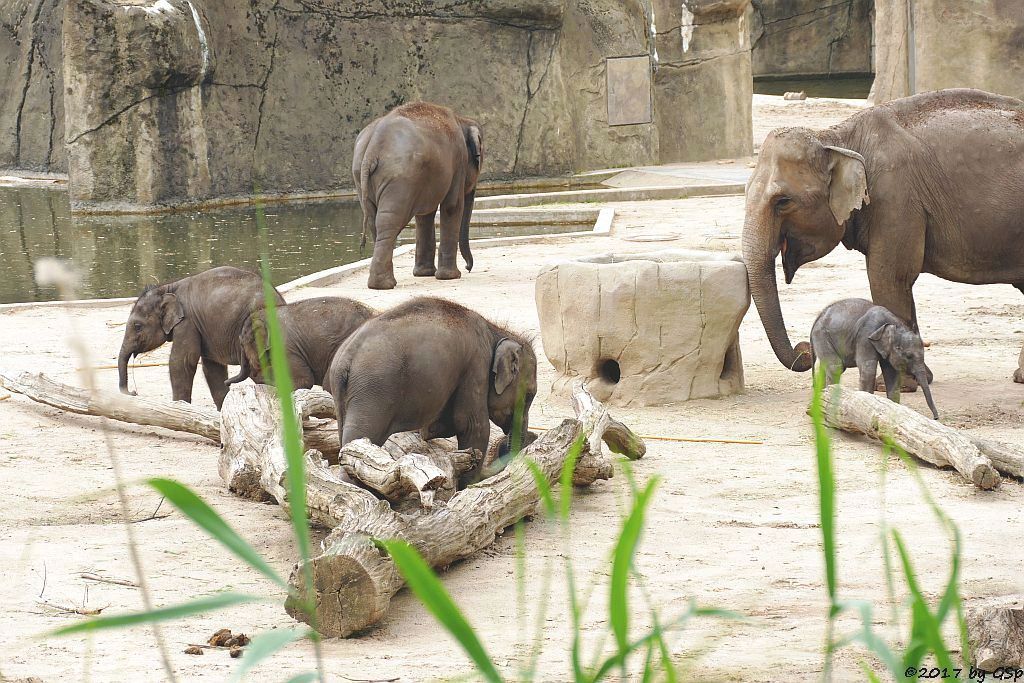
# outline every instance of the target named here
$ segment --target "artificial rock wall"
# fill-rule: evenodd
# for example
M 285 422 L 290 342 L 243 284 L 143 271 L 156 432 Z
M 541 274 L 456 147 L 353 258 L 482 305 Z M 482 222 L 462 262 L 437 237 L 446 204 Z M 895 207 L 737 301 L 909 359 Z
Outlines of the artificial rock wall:
M 1020 0 L 974 0 L 959 2 L 944 0 L 875 0 L 876 76 L 871 95 L 872 102 L 878 103 L 920 92 L 952 87 L 971 87 L 1024 99 L 1024 2 Z
M 64 120 L 61 39 L 64 0 L 0 0 L 0 168 L 50 172 L 67 172 L 65 147 L 63 143 Z
M 753 0 L 754 18 L 751 32 L 753 44 L 752 56 L 754 76 L 825 76 L 843 74 L 860 74 L 872 72 L 872 15 L 874 0 Z
M 259 193 L 307 193 L 351 187 L 350 162 L 355 135 L 371 120 L 402 102 L 422 99 L 446 104 L 483 124 L 486 177 L 549 176 L 590 169 L 745 155 L 751 153 L 749 0 L 538 0 L 159 0 L 140 5 L 137 0 L 67 0 L 63 37 L 67 144 L 72 205 L 79 210 L 135 210 Z

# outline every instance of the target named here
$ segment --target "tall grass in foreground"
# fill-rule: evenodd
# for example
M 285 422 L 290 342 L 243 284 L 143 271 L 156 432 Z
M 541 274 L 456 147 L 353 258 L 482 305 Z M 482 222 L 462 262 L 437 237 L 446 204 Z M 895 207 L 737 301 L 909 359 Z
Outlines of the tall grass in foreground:
M 304 683 L 324 679 L 319 636 L 315 630 L 316 616 L 312 598 L 311 546 L 306 506 L 305 466 L 301 427 L 296 416 L 292 396 L 293 386 L 276 309 L 274 291 L 271 283 L 266 244 L 266 227 L 262 206 L 257 203 L 256 214 L 261 246 L 261 267 L 265 297 L 267 329 L 270 345 L 270 358 L 283 424 L 283 439 L 288 467 L 286 486 L 288 491 L 289 513 L 303 571 L 303 589 L 296 602 L 309 616 L 314 628 L 298 627 L 275 629 L 256 635 L 248 645 L 231 680 L 240 681 L 255 666 L 292 642 L 303 639 L 311 639 L 316 655 L 316 670 L 293 677 L 288 683 Z M 236 557 L 270 580 L 286 594 L 290 586 L 249 543 L 239 536 L 222 517 L 186 485 L 171 479 L 153 478 L 146 482 L 193 523 L 226 548 Z M 61 636 L 150 624 L 155 628 L 162 622 L 193 616 L 240 604 L 266 601 L 268 597 L 223 591 L 190 602 L 162 608 L 148 608 L 140 612 L 91 618 L 50 632 L 50 636 Z M 175 680 L 169 661 L 165 658 L 166 676 Z
M 934 501 L 916 466 L 903 449 L 887 439 L 883 448 L 883 466 L 894 451 L 910 471 L 928 505 L 951 539 L 950 573 L 938 604 L 933 609 L 923 595 L 911 559 L 911 553 L 901 534 L 883 523 L 881 537 L 887 589 L 891 600 L 894 586 L 890 542 L 896 547 L 901 575 L 909 593 L 910 629 L 902 644 L 891 645 L 874 630 L 872 604 L 861 600 L 843 600 L 839 598 L 835 525 L 836 503 L 831 436 L 825 424 L 822 396 L 825 390 L 824 369 L 820 368 L 814 378 L 814 389 L 810 411 L 814 429 L 819 495 L 820 521 L 829 607 L 825 648 L 824 680 L 831 680 L 833 653 L 850 642 L 858 642 L 874 654 L 894 680 L 916 679 L 923 674 L 922 665 L 929 657 L 934 657 L 935 664 L 951 674 L 956 668 L 950 655 L 951 649 L 943 639 L 942 628 L 947 619 L 956 618 L 964 664 L 971 661 L 959 585 L 961 542 L 958 528 Z M 834 636 L 835 620 L 846 611 L 860 615 L 861 629 L 853 634 L 837 640 Z M 883 680 L 863 661 L 864 675 L 871 681 Z M 840 391 L 838 383 L 832 390 Z

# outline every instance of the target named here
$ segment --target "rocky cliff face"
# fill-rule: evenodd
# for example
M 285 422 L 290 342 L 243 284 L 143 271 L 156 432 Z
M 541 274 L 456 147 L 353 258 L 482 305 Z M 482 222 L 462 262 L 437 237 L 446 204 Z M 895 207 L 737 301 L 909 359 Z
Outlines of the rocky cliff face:
M 753 72 L 755 76 L 828 75 L 872 72 L 872 11 L 875 0 L 752 0 L 755 11 L 752 30 L 753 50 Z
M 0 4 L 0 82 L 4 89 L 0 98 L 0 168 L 50 172 L 66 172 L 67 164 L 63 136 L 64 124 L 61 40 L 63 0 L 3 0 Z
M 146 5 L 119 0 L 67 0 L 64 34 L 67 127 L 72 203 L 81 210 L 132 210 L 254 193 L 305 193 L 351 186 L 350 161 L 355 136 L 365 124 L 399 103 L 419 99 L 444 103 L 480 121 L 484 130 L 487 177 L 546 176 L 580 170 L 750 153 L 747 0 L 691 0 L 691 4 L 730 6 L 706 22 L 652 36 L 647 0 L 222 0 L 158 0 Z M 654 62 L 655 47 L 667 53 L 686 40 L 690 54 Z M 679 4 L 659 1 L 669 22 Z M 632 58 L 607 69 L 608 59 Z

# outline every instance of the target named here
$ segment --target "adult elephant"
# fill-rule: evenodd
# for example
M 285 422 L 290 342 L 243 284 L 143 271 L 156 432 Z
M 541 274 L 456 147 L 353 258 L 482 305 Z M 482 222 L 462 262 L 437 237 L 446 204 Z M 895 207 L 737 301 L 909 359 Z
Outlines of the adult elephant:
M 786 283 L 790 283 L 799 267 L 830 252 L 840 243 L 865 254 L 872 299 L 918 329 L 912 287 L 922 271 L 955 282 L 976 284 L 1009 283 L 1024 292 L 1024 102 L 976 90 L 954 89 L 920 94 L 872 107 L 825 131 L 794 128 L 774 130 L 765 141 L 747 189 L 742 249 L 752 295 L 773 350 L 782 364 L 796 371 L 808 371 L 813 361 L 806 341 L 792 347 L 784 324 L 775 277 L 775 258 L 781 252 Z
M 147 286 L 137 299 L 129 315 L 118 359 L 119 387 L 122 392 L 134 395 L 128 388 L 127 364 L 133 356 L 153 350 L 168 341 L 172 342 L 168 366 L 173 399 L 190 402 L 195 374 L 201 359 L 204 375 L 216 407 L 220 409 L 227 392 L 227 365 L 241 363 L 242 351 L 239 337 L 251 313 L 263 307 L 264 299 L 263 283 L 259 275 L 228 266 L 221 266 L 159 286 Z M 283 298 L 275 291 L 277 304 L 284 304 Z
M 369 232 L 375 239 L 368 283 L 370 289 L 391 289 L 396 285 L 392 257 L 397 237 L 412 218 L 416 218 L 416 252 L 414 276 L 432 276 L 444 280 L 462 277 L 456 262 L 456 244 L 460 249 L 469 272 L 474 264 L 468 242 L 469 226 L 482 159 L 481 127 L 475 122 L 457 115 L 448 107 L 422 102 L 414 102 L 397 107 L 384 116 L 370 123 L 358 136 L 355 144 L 352 173 L 363 214 L 363 235 Z M 439 207 L 441 213 L 439 261 L 435 267 L 435 243 L 434 220 Z

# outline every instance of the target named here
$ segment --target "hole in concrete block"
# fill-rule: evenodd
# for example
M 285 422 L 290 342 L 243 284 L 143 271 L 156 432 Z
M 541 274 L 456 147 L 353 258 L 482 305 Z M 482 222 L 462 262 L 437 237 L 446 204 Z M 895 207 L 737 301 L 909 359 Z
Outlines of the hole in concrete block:
M 727 381 L 731 379 L 736 373 L 742 369 L 742 362 L 739 356 L 739 345 L 734 341 L 730 346 L 725 355 L 723 366 L 719 379 Z
M 621 370 L 618 362 L 613 359 L 604 359 L 597 362 L 596 373 L 603 380 L 612 384 L 617 384 L 621 377 Z

